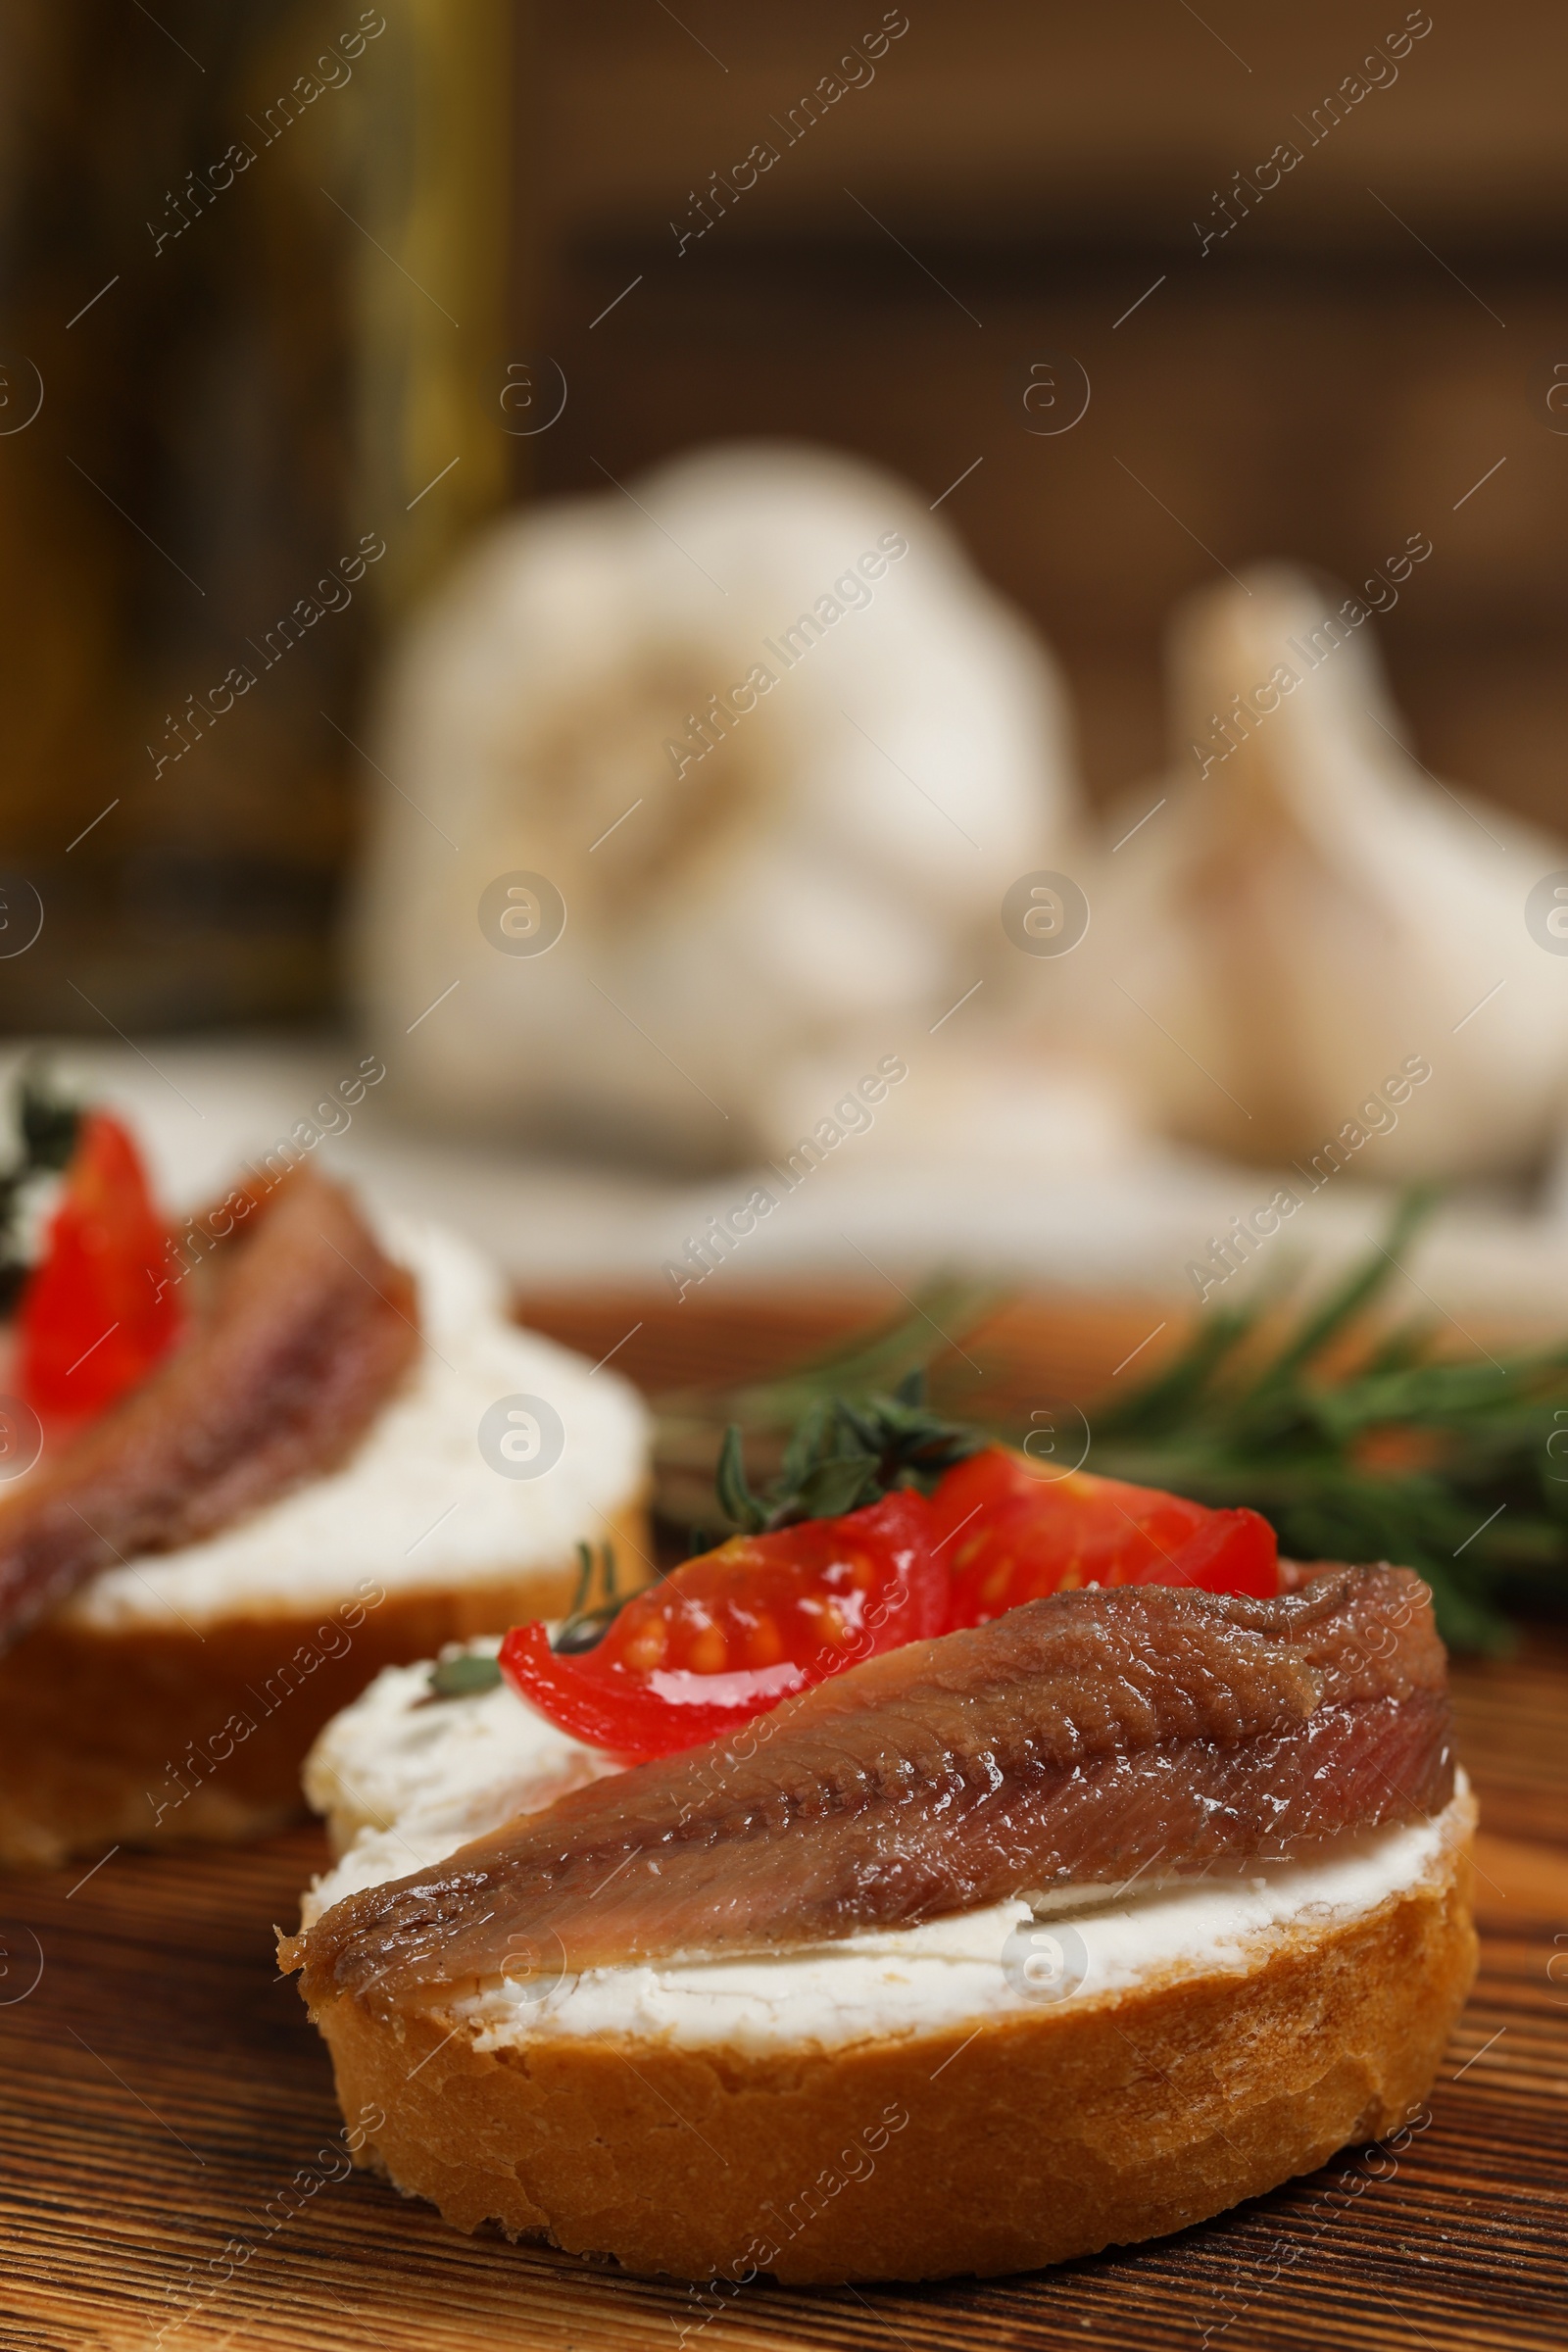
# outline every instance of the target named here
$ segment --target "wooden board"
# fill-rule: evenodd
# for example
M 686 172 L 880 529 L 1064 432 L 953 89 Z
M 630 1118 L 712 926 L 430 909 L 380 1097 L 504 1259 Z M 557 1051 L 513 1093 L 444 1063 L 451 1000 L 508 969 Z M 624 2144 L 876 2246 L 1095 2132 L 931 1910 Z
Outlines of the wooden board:
M 848 2352 L 1033 2352 L 1036 2347 L 1224 2346 L 1224 2352 L 1319 2352 L 1322 2346 L 1555 2348 L 1568 2333 L 1562 2197 L 1568 2123 L 1568 1639 L 1538 1628 L 1511 1661 L 1455 1670 L 1463 1752 L 1482 1794 L 1482 1976 L 1424 2116 L 1401 2150 L 1348 2149 L 1319 2173 L 1183 2234 L 1025 2278 L 858 2290 L 748 2289 L 718 2313 L 678 2286 L 633 2278 L 491 2237 L 466 2238 L 368 2177 L 346 2177 L 327 2064 L 292 1984 L 273 1974 L 270 1925 L 292 1921 L 298 1888 L 324 1858 L 319 1832 L 306 1827 L 253 1848 L 159 1858 L 117 1852 L 94 1868 L 0 1885 L 0 2352 L 223 2352 L 224 2347 L 408 2352 L 616 2352 L 702 2342 L 704 2352 L 828 2344 Z M 652 1382 L 764 1368 L 829 1334 L 846 1302 L 752 1299 L 723 1315 L 610 1297 L 532 1302 L 560 1334 L 600 1353 L 641 1321 L 619 1357 Z M 1050 1391 L 1102 1377 L 1147 1326 L 1135 1304 L 1019 1314 L 1012 1373 Z

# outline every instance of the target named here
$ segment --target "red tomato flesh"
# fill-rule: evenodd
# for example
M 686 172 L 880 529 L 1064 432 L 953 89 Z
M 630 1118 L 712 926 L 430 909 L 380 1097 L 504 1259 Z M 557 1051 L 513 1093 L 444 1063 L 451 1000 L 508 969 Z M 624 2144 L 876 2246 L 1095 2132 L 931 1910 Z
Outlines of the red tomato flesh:
M 513 1628 L 501 1645 L 500 1666 L 516 1690 L 563 1729 L 618 1756 L 643 1760 L 710 1740 L 848 1666 L 946 1628 L 946 1565 L 931 1558 L 928 1503 L 918 1494 L 899 1492 L 842 1518 L 808 1521 L 770 1535 L 736 1537 L 629 1599 L 597 1648 L 576 1655 L 553 1653 L 543 1623 Z
M 19 1306 L 19 1374 L 24 1397 L 38 1413 L 74 1419 L 101 1411 L 145 1377 L 177 1339 L 183 1321 L 178 1299 L 167 1283 L 168 1227 L 156 1208 L 135 1142 L 122 1122 L 105 1112 L 84 1113 L 58 1205 L 50 1223 L 45 1252 L 29 1278 Z
M 1045 1474 L 1024 1453 L 994 1446 L 971 1456 L 945 1475 L 933 1498 L 935 1555 L 949 1570 L 952 1588 L 950 1627 L 981 1625 L 1021 1604 L 1059 1591 L 1091 1585 L 1170 1584 L 1271 1597 L 1277 1591 L 1277 1540 L 1269 1524 L 1250 1509 L 1215 1510 L 1171 1494 L 1079 1472 Z

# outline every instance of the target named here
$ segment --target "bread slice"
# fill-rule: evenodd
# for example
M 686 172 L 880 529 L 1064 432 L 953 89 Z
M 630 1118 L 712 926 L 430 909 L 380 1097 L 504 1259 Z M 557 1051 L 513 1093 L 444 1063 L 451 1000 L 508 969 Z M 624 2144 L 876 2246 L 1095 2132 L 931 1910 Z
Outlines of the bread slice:
M 626 1585 L 652 1574 L 646 1520 L 648 1418 L 640 1399 L 621 1379 L 509 1322 L 501 1275 L 448 1233 L 387 1220 L 383 1243 L 416 1277 L 423 1349 L 410 1384 L 388 1402 L 349 1462 L 208 1541 L 103 1571 L 0 1659 L 0 1866 L 40 1869 L 122 1845 L 244 1838 L 272 1830 L 300 1812 L 299 1765 L 320 1728 L 388 1664 L 427 1655 L 446 1642 L 565 1609 L 577 1575 L 575 1545 L 612 1544 Z M 506 1475 L 480 1447 L 480 1422 L 501 1400 L 542 1397 L 563 1424 L 561 1458 L 539 1477 Z
M 466 2230 L 493 2221 L 510 2234 L 733 2290 L 760 2273 L 800 2284 L 1000 2273 L 1051 2264 L 1185 2227 L 1316 2166 L 1347 2141 L 1380 2137 L 1407 2121 L 1430 2085 L 1475 1969 L 1468 1855 L 1475 1806 L 1463 1782 L 1440 1819 L 1327 1842 L 1305 1858 L 1242 1878 L 1068 1891 L 1036 1927 L 1023 1903 L 777 1958 L 603 1970 L 544 1986 L 505 1984 L 392 2023 L 341 1994 L 312 2012 L 330 2048 L 344 2113 L 374 2122 L 362 2158 Z M 325 1734 L 309 1766 L 313 1796 L 331 1812 L 342 1861 L 304 1900 L 305 1925 L 352 1889 L 408 1874 L 603 1766 L 502 1687 L 480 1697 L 428 1703 L 426 1674 L 388 1675 Z

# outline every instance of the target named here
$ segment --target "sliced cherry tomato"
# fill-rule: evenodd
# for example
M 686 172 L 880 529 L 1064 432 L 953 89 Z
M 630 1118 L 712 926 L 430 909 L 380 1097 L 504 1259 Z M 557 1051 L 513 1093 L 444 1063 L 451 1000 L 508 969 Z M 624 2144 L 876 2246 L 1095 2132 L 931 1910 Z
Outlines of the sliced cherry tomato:
M 1278 1591 L 1276 1537 L 1266 1521 L 1248 1509 L 1214 1510 L 1168 1493 L 1082 1473 L 1045 1475 L 1028 1457 L 1009 1448 L 993 1447 L 973 1455 L 945 1475 L 933 1498 L 935 1554 L 951 1571 L 953 1628 L 984 1624 L 1015 1606 L 1061 1590 L 1091 1585 L 1170 1584 L 1270 1596 Z
M 945 1564 L 931 1557 L 929 1504 L 917 1494 L 898 1492 L 841 1518 L 807 1521 L 770 1535 L 736 1537 L 627 1601 L 597 1647 L 577 1655 L 554 1653 L 540 1622 L 513 1628 L 501 1644 L 500 1665 L 516 1690 L 561 1727 L 588 1742 L 626 1758 L 657 1757 L 712 1738 L 852 1664 L 945 1629 L 948 1595 Z
M 84 1113 L 60 1200 L 51 1220 L 45 1251 L 29 1278 L 19 1306 L 19 1373 L 24 1396 L 39 1413 L 75 1418 L 100 1411 L 142 1379 L 177 1340 L 183 1319 L 177 1294 L 168 1285 L 168 1226 L 156 1208 L 135 1142 L 121 1121 L 102 1111 Z

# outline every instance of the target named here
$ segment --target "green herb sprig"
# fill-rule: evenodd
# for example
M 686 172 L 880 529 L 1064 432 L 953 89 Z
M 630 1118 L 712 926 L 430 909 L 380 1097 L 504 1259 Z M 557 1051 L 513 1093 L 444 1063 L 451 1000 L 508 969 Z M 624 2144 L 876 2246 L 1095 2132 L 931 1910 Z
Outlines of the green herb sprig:
M 1568 1341 L 1533 1351 L 1454 1356 L 1427 1322 L 1388 1328 L 1382 1301 L 1435 1198 L 1420 1190 L 1403 1200 L 1382 1245 L 1278 1334 L 1279 1293 L 1242 1308 L 1213 1310 L 1174 1359 L 1129 1393 L 1084 1403 L 1092 1435 L 1086 1469 L 1180 1493 L 1215 1506 L 1250 1505 L 1271 1520 L 1287 1557 L 1391 1561 L 1415 1568 L 1431 1584 L 1443 1636 L 1455 1649 L 1498 1651 L 1511 1642 L 1508 1608 L 1568 1609 Z M 958 1341 L 985 1349 L 972 1336 L 1006 1299 L 997 1289 L 946 1281 L 916 1293 L 913 1311 L 768 1383 L 667 1399 L 660 1417 L 661 1494 L 679 1496 L 669 1514 L 712 1531 L 696 1500 L 725 1424 L 720 1502 L 731 1526 L 776 1525 L 806 1509 L 848 1509 L 871 1495 L 869 1404 L 896 1372 L 933 1364 Z M 772 1483 L 754 1494 L 741 1458 L 786 1459 Z M 961 1408 L 972 1382 L 959 1389 L 937 1368 L 939 1400 Z M 1022 1442 L 1005 1409 L 992 1416 L 996 1437 Z
M 78 1106 L 56 1090 L 40 1064 L 30 1062 L 24 1066 L 14 1091 L 14 1115 L 18 1144 L 10 1163 L 0 1171 L 0 1318 L 11 1315 L 29 1269 L 21 1250 L 20 1214 L 24 1188 L 38 1176 L 64 1170 L 74 1152 L 80 1114 Z
M 726 1429 L 714 1479 L 719 1505 L 736 1528 L 752 1533 L 771 1532 L 804 1519 L 836 1516 L 868 1505 L 894 1490 L 913 1488 L 929 1495 L 945 1472 L 991 1441 L 972 1426 L 948 1421 L 928 1409 L 924 1368 L 916 1365 L 907 1372 L 892 1396 L 872 1395 L 856 1401 L 840 1395 L 815 1399 L 806 1408 L 786 1446 L 780 1473 L 760 1497 L 752 1492 L 745 1472 L 742 1426 L 732 1421 Z
M 608 1541 L 596 1549 L 584 1542 L 577 1543 L 578 1577 L 570 1610 L 558 1631 L 552 1645 L 557 1653 L 576 1654 L 596 1646 L 629 1594 L 619 1592 L 616 1554 Z M 432 1664 L 423 1696 L 417 1703 L 479 1695 L 499 1686 L 503 1677 L 497 1656 L 457 1648 Z M 597 1585 L 600 1598 L 592 1599 Z
M 596 1551 L 584 1541 L 576 1544 L 579 1573 L 571 1606 L 551 1644 L 557 1653 L 575 1654 L 596 1646 L 629 1595 L 619 1590 L 617 1559 L 613 1544 L 607 1541 Z M 593 1598 L 597 1587 L 599 1598 Z
M 459 1649 L 449 1656 L 442 1656 L 431 1666 L 424 1694 L 416 1703 L 477 1695 L 497 1687 L 502 1680 L 499 1662 L 494 1655 Z
M 656 1458 L 659 1516 L 667 1523 L 690 1530 L 690 1550 L 696 1551 L 737 1530 L 753 1530 L 778 1511 L 804 1517 L 806 1501 L 824 1510 L 856 1507 L 831 1500 L 839 1494 L 872 1494 L 862 1467 L 869 1454 L 883 1460 L 899 1441 L 909 1446 L 908 1468 L 933 1432 L 896 1431 L 887 1420 L 865 1419 L 878 1399 L 883 1410 L 924 1411 L 923 1394 L 904 1384 L 1005 1303 L 1009 1293 L 994 1284 L 940 1275 L 916 1290 L 908 1311 L 871 1328 L 774 1377 L 717 1389 L 669 1392 L 656 1398 Z M 725 1454 L 743 1475 L 740 1484 L 729 1473 L 716 1501 L 719 1458 Z M 752 1496 L 747 1475 L 768 1479 L 761 1494 Z M 857 1436 L 849 1414 L 862 1414 L 862 1433 Z M 842 1472 L 827 1466 L 841 1456 L 847 1464 Z M 821 1468 L 819 1481 L 808 1489 L 812 1469 Z
M 1458 1649 L 1497 1650 L 1511 1640 L 1501 1603 L 1568 1601 L 1568 1343 L 1500 1358 L 1443 1354 L 1428 1323 L 1379 1332 L 1371 1317 L 1433 1200 L 1416 1193 L 1402 1203 L 1385 1242 L 1270 1348 L 1262 1344 L 1271 1301 L 1218 1315 L 1166 1366 L 1124 1399 L 1089 1412 L 1093 1436 L 1089 1467 L 1102 1474 L 1167 1487 L 1218 1507 L 1246 1503 L 1272 1521 L 1288 1557 L 1393 1561 L 1416 1569 L 1432 1587 L 1442 1633 Z

